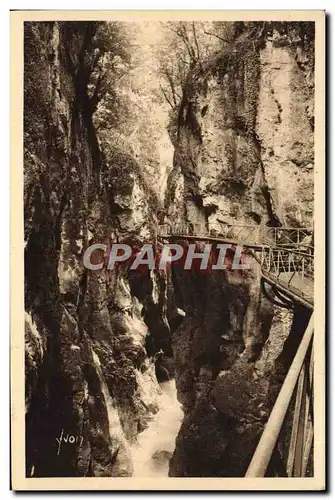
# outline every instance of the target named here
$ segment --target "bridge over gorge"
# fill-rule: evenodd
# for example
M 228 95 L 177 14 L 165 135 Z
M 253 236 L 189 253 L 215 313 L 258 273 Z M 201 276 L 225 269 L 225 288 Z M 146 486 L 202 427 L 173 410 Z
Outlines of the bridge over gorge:
M 246 477 L 262 477 L 269 474 L 281 477 L 304 477 L 311 474 L 313 455 L 313 366 L 313 336 L 314 332 L 313 315 L 314 293 L 314 245 L 312 228 L 304 228 L 256 226 L 238 224 L 210 223 L 200 224 L 180 223 L 159 225 L 158 235 L 161 240 L 185 239 L 191 241 L 209 241 L 243 246 L 245 250 L 253 256 L 260 266 L 261 281 L 270 285 L 279 299 L 275 303 L 284 307 L 300 304 L 311 310 L 311 317 L 268 420 L 247 471 Z M 283 437 L 284 432 L 286 447 L 279 444 L 279 436 Z M 287 428 L 291 430 L 287 437 Z
M 166 224 L 159 226 L 158 232 L 160 238 L 169 240 L 184 239 L 191 241 L 208 241 L 242 246 L 247 251 L 252 254 L 260 265 L 262 279 L 292 300 L 300 303 L 313 310 L 314 290 L 314 250 L 312 238 L 313 230 L 309 228 L 297 228 L 241 225 L 217 223 L 213 224 L 197 224 L 183 223 L 174 225 Z

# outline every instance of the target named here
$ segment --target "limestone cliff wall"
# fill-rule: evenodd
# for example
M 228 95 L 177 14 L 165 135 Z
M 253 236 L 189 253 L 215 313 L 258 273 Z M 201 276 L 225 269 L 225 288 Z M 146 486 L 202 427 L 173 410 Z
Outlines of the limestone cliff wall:
M 25 210 L 26 401 L 27 476 L 130 476 L 133 470 L 128 444 L 147 424 L 148 418 L 157 411 L 156 398 L 160 391 L 158 386 L 153 362 L 149 360 L 147 348 L 149 330 L 154 350 L 169 348 L 169 329 L 163 312 L 165 296 L 164 284 L 156 273 L 132 274 L 125 265 L 113 271 L 88 271 L 83 264 L 83 251 L 92 243 L 127 242 L 136 248 L 144 241 L 154 239 L 153 230 L 155 219 L 154 201 L 141 176 L 137 162 L 127 153 L 102 147 L 95 132 L 87 91 L 83 86 L 83 56 L 81 48 L 85 42 L 84 23 L 25 23 L 25 182 L 24 186 Z M 69 435 L 77 438 L 73 444 L 69 440 Z M 90 55 L 88 45 L 85 58 Z
M 174 169 L 168 181 L 167 206 L 167 222 L 181 221 L 194 223 L 213 222 L 275 226 L 308 227 L 313 224 L 313 185 L 314 145 L 313 141 L 314 69 L 313 25 L 309 23 L 270 23 L 254 23 L 254 26 L 246 26 L 230 45 L 191 70 L 184 91 L 172 137 L 175 146 Z M 298 327 L 305 324 L 308 313 L 296 309 L 292 311 L 275 307 L 261 289 L 258 264 L 250 257 L 251 270 L 200 274 L 195 269 L 192 273 L 175 268 L 172 275 L 177 305 L 188 313 L 173 335 L 173 348 L 175 356 L 178 397 L 186 412 L 170 467 L 170 476 L 243 476 L 270 410 L 292 354 L 286 340 L 290 332 L 295 340 L 302 334 Z
M 88 271 L 83 264 L 83 252 L 92 243 L 106 243 L 106 255 L 96 253 L 95 259 L 105 259 L 112 242 L 129 243 L 136 251 L 145 241 L 160 245 L 156 238 L 157 224 L 163 222 L 220 222 L 301 227 L 312 226 L 314 149 L 313 138 L 314 63 L 313 24 L 307 23 L 239 23 L 234 40 L 190 69 L 178 109 L 172 109 L 168 130 L 174 150 L 173 168 L 167 179 L 164 212 L 149 184 L 158 175 L 150 177 L 150 165 L 143 165 L 139 146 L 135 155 L 105 134 L 98 136 L 84 68 L 95 50 L 90 42 L 95 23 L 49 23 L 25 24 L 24 166 L 25 245 L 26 443 L 28 476 L 131 476 L 133 471 L 129 445 L 157 410 L 158 385 L 152 355 L 160 349 L 175 359 L 176 387 L 185 415 L 170 465 L 171 476 L 243 476 L 309 314 L 302 308 L 288 310 L 276 307 L 261 288 L 259 266 L 249 255 L 249 271 L 186 272 L 176 265 L 165 274 L 147 270 L 132 272 L 126 263 L 113 271 Z M 157 192 L 165 189 L 166 174 Z

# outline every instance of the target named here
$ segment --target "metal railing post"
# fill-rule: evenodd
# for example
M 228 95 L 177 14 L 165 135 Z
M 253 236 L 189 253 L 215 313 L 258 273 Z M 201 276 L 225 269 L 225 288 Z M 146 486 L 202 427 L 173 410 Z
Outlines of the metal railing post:
M 303 396 L 303 390 L 305 375 L 305 370 L 301 369 L 299 377 L 296 396 L 292 427 L 287 464 L 286 468 L 288 477 L 292 477 L 295 462 L 296 448 L 298 438 L 299 428 L 300 415 Z
M 264 477 L 280 432 L 295 387 L 307 353 L 314 331 L 314 319 L 312 314 L 305 332 L 289 370 L 287 374 L 274 406 L 259 442 L 253 457 L 249 466 L 245 477 Z

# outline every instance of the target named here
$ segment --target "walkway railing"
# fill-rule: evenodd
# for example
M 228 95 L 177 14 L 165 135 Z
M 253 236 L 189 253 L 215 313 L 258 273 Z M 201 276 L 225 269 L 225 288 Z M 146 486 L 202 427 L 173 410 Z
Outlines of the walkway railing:
M 314 289 L 314 251 L 312 237 L 312 228 L 268 227 L 270 226 L 217 223 L 176 223 L 174 224 L 166 224 L 159 226 L 158 233 L 161 238 L 179 237 L 189 239 L 210 239 L 218 242 L 223 241 L 243 245 L 257 252 L 261 252 L 261 268 L 263 276 L 271 284 L 289 291 L 290 296 L 299 300 L 308 307 L 313 307 Z M 257 255 L 253 254 L 257 260 Z
M 256 243 L 260 238 L 260 230 L 261 226 L 218 223 L 175 223 L 173 224 L 166 224 L 158 226 L 158 232 L 159 236 L 164 237 L 178 236 L 206 238 L 207 237 L 214 238 L 214 237 L 240 241 L 244 241 L 246 243 Z
M 246 476 L 251 477 L 275 476 L 300 477 L 311 475 L 312 462 L 313 426 L 313 395 L 312 391 L 313 375 L 313 357 L 312 340 L 314 328 L 313 313 L 276 401 L 249 467 Z M 251 248 L 255 259 L 259 262 L 263 279 L 294 300 L 299 301 L 313 310 L 314 288 L 314 255 L 313 232 L 311 228 L 297 228 L 258 226 L 218 223 L 209 223 L 199 224 L 181 223 L 177 224 L 159 226 L 158 235 L 163 238 L 176 237 L 209 239 L 230 242 Z
M 312 314 L 307 328 L 286 377 L 247 471 L 246 477 L 280 476 L 285 477 L 303 477 L 312 475 L 313 437 L 314 437 L 313 420 L 313 356 L 312 340 L 314 331 L 313 318 Z M 294 395 L 295 399 L 292 412 L 288 411 Z M 290 436 L 285 435 L 290 429 Z
M 279 227 L 266 227 L 266 231 L 265 234 L 268 241 L 273 243 L 276 245 L 296 246 L 300 246 L 313 247 L 313 242 L 312 236 L 313 230 L 310 228 L 301 228 Z
M 163 224 L 158 227 L 158 232 L 159 236 L 168 238 L 174 236 L 196 237 L 203 238 L 207 237 L 234 240 L 238 243 L 243 244 L 270 244 L 278 246 L 303 246 L 308 248 L 313 246 L 312 238 L 313 228 L 274 227 L 262 225 L 233 224 L 216 222 L 214 223 L 183 223 Z
M 312 248 L 306 249 L 305 247 L 303 252 L 299 251 L 297 247 L 295 249 L 283 247 L 263 247 L 261 258 L 261 270 L 264 277 L 281 286 L 295 295 L 307 301 L 309 305 L 313 305 L 314 297 L 314 257 Z

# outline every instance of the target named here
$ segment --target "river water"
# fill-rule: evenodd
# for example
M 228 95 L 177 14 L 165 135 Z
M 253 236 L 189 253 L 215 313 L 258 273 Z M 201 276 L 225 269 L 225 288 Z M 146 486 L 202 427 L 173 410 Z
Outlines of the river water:
M 162 391 L 158 402 L 160 410 L 154 416 L 147 429 L 138 435 L 137 442 L 132 445 L 131 450 L 134 467 L 134 477 L 168 477 L 168 472 L 169 458 L 172 454 L 175 447 L 175 442 L 183 417 L 183 412 L 177 399 L 176 392 L 175 381 L 171 380 L 160 384 Z

